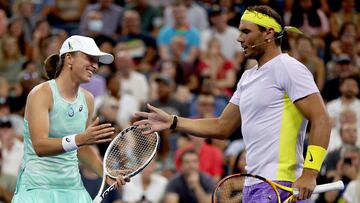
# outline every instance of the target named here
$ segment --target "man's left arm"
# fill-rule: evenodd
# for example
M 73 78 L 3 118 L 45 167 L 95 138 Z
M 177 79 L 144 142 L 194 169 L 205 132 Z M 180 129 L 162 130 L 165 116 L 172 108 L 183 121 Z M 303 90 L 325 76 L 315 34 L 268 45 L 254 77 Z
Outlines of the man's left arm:
M 316 185 L 316 179 L 320 169 L 322 163 L 325 156 L 326 150 L 328 146 L 331 128 L 330 119 L 320 93 L 314 93 L 309 95 L 294 102 L 297 108 L 302 114 L 303 116 L 311 122 L 311 127 L 309 137 L 309 143 L 302 174 L 293 184 L 293 187 L 299 189 L 298 199 L 306 199 L 310 198 L 313 191 Z

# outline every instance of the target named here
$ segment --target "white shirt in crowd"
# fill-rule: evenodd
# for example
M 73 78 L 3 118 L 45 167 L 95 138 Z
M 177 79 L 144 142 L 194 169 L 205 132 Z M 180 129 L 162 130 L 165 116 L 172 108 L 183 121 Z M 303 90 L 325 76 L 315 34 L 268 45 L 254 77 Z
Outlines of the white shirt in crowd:
M 243 48 L 242 48 L 240 43 L 237 42 L 237 39 L 240 34 L 239 30 L 233 27 L 229 26 L 228 26 L 224 32 L 222 33 L 217 32 L 215 29 L 208 29 L 201 32 L 201 43 L 200 48 L 203 52 L 207 50 L 208 48 L 208 42 L 212 37 L 216 37 L 220 42 L 221 46 L 221 51 L 225 58 L 232 60 L 233 60 L 237 53 L 238 52 L 243 51 Z
M 146 190 L 144 190 L 142 183 L 141 174 L 138 175 L 133 177 L 130 182 L 123 186 L 123 199 L 121 199 L 125 202 L 137 202 L 141 200 L 142 200 L 143 195 L 146 199 L 146 200 L 152 203 L 160 203 L 165 193 L 165 191 L 168 180 L 164 177 L 158 174 L 151 174 L 150 180 L 151 178 L 151 180 L 150 184 Z
M 138 101 L 141 104 L 147 102 L 149 97 L 149 84 L 145 76 L 142 74 L 135 71 L 132 71 L 129 78 L 122 78 L 121 82 L 122 94 L 122 95 L 127 94 L 134 96 Z

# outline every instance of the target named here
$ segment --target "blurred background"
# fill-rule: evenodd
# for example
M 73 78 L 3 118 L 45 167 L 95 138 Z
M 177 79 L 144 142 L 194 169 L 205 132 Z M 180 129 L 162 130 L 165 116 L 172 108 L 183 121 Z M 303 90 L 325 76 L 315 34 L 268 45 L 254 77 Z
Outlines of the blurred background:
M 0 0 L 0 174 L 0 202 L 10 202 L 16 183 L 16 179 L 23 153 L 22 131 L 24 109 L 27 95 L 33 87 L 44 81 L 43 62 L 47 56 L 58 52 L 63 42 L 69 35 L 78 34 L 93 37 L 102 51 L 111 53 L 116 57 L 111 65 L 100 64 L 100 69 L 90 82 L 81 86 L 95 95 L 95 116 L 99 116 L 102 122 L 111 122 L 120 131 L 135 121 L 134 113 L 141 110 L 147 110 L 145 104 L 150 103 L 172 114 L 195 118 L 203 118 L 219 116 L 231 97 L 243 72 L 257 63 L 256 61 L 244 59 L 241 45 L 237 41 L 239 34 L 238 25 L 243 12 L 250 5 L 267 5 L 275 9 L 283 17 L 285 24 L 297 27 L 306 34 L 301 36 L 292 34 L 284 37 L 282 44 L 283 51 L 299 60 L 313 73 L 314 79 L 325 101 L 332 120 L 332 132 L 327 156 L 318 179 L 318 184 L 342 179 L 347 187 L 344 191 L 331 192 L 311 197 L 313 202 L 340 202 L 351 197 L 360 202 L 360 196 L 355 188 L 360 187 L 360 142 L 358 130 L 360 125 L 359 77 L 360 65 L 360 0 L 354 0 L 149 0 Z M 246 154 L 240 128 L 224 141 L 198 138 L 170 131 L 161 132 L 161 144 L 156 160 L 121 190 L 111 194 L 104 202 L 113 203 L 149 203 L 172 202 L 170 196 L 176 194 L 181 202 L 199 202 L 199 195 L 193 191 L 194 185 L 200 184 L 204 192 L 210 194 L 216 182 L 226 175 L 246 171 Z M 93 198 L 96 194 L 102 181 L 95 174 L 80 165 L 84 185 Z M 101 156 L 106 151 L 107 144 L 96 146 Z

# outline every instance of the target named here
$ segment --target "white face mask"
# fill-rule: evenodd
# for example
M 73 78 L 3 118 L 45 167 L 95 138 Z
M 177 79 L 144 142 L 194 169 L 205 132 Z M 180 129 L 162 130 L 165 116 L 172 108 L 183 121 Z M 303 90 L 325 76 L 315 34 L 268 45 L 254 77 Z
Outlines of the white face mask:
M 101 20 L 89 20 L 88 25 L 89 30 L 93 32 L 98 32 L 102 31 L 103 25 L 103 21 Z

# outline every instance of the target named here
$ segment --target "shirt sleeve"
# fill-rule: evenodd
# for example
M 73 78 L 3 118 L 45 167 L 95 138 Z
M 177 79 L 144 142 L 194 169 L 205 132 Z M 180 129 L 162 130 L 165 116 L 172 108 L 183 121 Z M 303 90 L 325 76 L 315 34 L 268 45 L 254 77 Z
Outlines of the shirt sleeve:
M 294 59 L 282 63 L 276 72 L 276 76 L 279 82 L 280 88 L 284 90 L 292 101 L 294 102 L 297 100 L 307 96 L 311 94 L 319 92 L 319 91 L 315 83 L 314 78 L 310 71 L 302 64 Z

